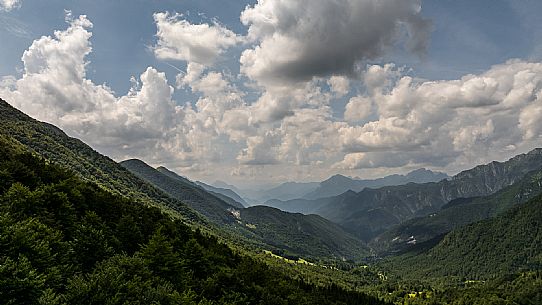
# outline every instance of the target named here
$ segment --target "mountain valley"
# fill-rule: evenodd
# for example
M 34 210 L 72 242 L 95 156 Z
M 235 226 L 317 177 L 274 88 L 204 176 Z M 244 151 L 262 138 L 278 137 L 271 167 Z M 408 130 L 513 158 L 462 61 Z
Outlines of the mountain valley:
M 314 199 L 273 200 L 273 204 L 291 212 L 264 206 L 249 206 L 245 200 L 230 188 L 219 188 L 200 182 L 194 182 L 162 166 L 155 168 L 140 160 L 132 159 L 117 163 L 93 150 L 82 142 L 67 136 L 54 126 L 34 120 L 0 100 L 0 141 L 2 145 L 2 198 L 11 210 L 17 192 L 39 192 L 45 182 L 59 183 L 58 192 L 63 192 L 76 208 L 78 192 L 89 194 L 87 190 L 74 191 L 81 187 L 94 189 L 111 202 L 137 202 L 138 209 L 154 209 L 153 215 L 166 215 L 196 230 L 193 237 L 208 248 L 212 243 L 207 238 L 222 240 L 244 255 L 264 262 L 285 276 L 285 282 L 298 271 L 305 275 L 306 280 L 318 282 L 317 287 L 331 287 L 321 284 L 327 282 L 350 291 L 356 286 L 358 295 L 343 294 L 351 300 L 356 299 L 365 304 L 395 303 L 402 299 L 401 292 L 432 294 L 434 301 L 444 302 L 470 294 L 459 283 L 472 280 L 478 284 L 468 290 L 489 295 L 502 284 L 501 276 L 510 276 L 510 285 L 518 285 L 528 276 L 536 279 L 520 288 L 525 298 L 541 298 L 534 287 L 540 287 L 540 220 L 542 149 L 537 149 L 504 162 L 495 162 L 479 166 L 438 182 L 412 183 L 374 188 L 366 187 L 358 192 L 349 190 L 337 196 Z M 101 268 L 112 268 L 113 264 L 131 264 L 150 247 L 162 237 L 146 233 L 140 244 L 148 242 L 146 250 L 126 239 L 124 262 L 117 262 L 119 257 L 108 258 L 107 253 L 118 251 L 113 240 L 132 237 L 111 237 L 101 254 L 83 265 L 89 272 L 96 261 Z M 75 291 L 74 281 L 62 297 L 67 300 L 80 300 L 89 294 L 94 276 L 104 276 L 94 271 L 84 279 L 89 286 Z M 17 268 L 12 263 L 18 250 L 13 247 L 11 254 L 2 254 L 8 268 Z M 95 206 L 97 223 L 112 221 L 102 212 L 103 206 Z M 17 223 L 42 212 L 29 212 L 22 218 L 8 220 L 8 230 Z M 72 186 L 72 191 L 62 188 L 63 179 L 83 186 Z M 315 299 L 328 293 L 312 287 Z M 55 218 L 64 213 L 59 210 L 44 215 Z M 260 252 L 267 251 L 277 257 L 287 258 L 283 262 Z M 509 292 L 500 295 L 501 300 L 512 298 L 515 294 Z M 74 216 L 80 222 L 93 221 L 87 216 Z M 138 234 L 148 224 L 136 223 Z M 45 202 L 57 204 L 57 199 L 44 198 Z M 205 298 L 217 300 L 215 294 L 205 294 Z M 425 289 L 413 284 L 422 279 Z M 443 285 L 453 285 L 453 290 L 442 290 Z M 0 294 L 0 298 L 5 297 L 14 298 L 13 294 Z M 288 294 L 303 294 L 303 289 Z M 47 269 L 37 269 L 47 275 Z M 32 266 L 37 263 L 29 256 Z M 190 295 L 191 299 L 203 298 Z

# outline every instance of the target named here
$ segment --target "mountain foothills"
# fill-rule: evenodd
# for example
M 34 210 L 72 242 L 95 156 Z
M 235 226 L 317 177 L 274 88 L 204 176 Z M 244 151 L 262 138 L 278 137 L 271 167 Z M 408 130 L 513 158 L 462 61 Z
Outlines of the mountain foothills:
M 200 186 L 162 167 L 155 169 L 139 160 L 129 160 L 119 163 L 139 177 L 147 181 L 173 198 L 180 200 L 199 212 L 226 231 L 238 236 L 246 237 L 248 242 L 267 245 L 269 249 L 282 252 L 288 255 L 295 255 L 316 260 L 320 258 L 351 259 L 359 259 L 368 255 L 368 248 L 360 241 L 346 232 L 339 226 L 319 216 L 313 215 L 292 214 L 271 208 L 261 207 L 251 207 L 243 209 L 237 202 L 233 205 L 207 192 Z
M 288 201 L 272 200 L 268 202 L 279 207 L 248 206 L 247 194 L 231 186 L 194 182 L 164 167 L 153 168 L 142 161 L 133 159 L 118 163 L 98 153 L 79 140 L 71 138 L 54 126 L 34 120 L 0 100 L 0 304 L 542 304 L 542 149 L 537 149 L 504 162 L 491 162 L 449 177 L 422 169 L 403 176 L 394 175 L 374 180 L 362 180 L 336 176 L 317 184 L 288 184 L 281 186 Z M 332 189 L 346 191 L 320 198 L 306 199 L 326 188 L 325 194 L 332 194 Z M 300 194 L 296 189 L 306 191 L 303 198 L 288 198 Z M 352 181 L 363 181 L 354 187 Z
M 316 260 L 320 257 L 335 257 L 341 260 L 347 260 L 357 259 L 369 256 L 370 252 L 367 246 L 353 236 L 344 231 L 340 226 L 318 215 L 304 215 L 299 213 L 291 214 L 274 208 L 263 206 L 255 206 L 240 211 L 240 218 L 247 226 L 251 227 L 254 234 L 262 238 L 265 244 L 274 245 L 279 249 L 284 250 L 286 254 L 299 254 L 306 258 Z
M 484 280 L 497 277 L 503 274 L 508 274 L 518 270 L 542 270 L 542 195 L 537 197 L 494 218 L 471 224 L 463 227 L 446 235 L 437 245 L 428 250 L 421 250 L 421 255 L 414 251 L 392 259 L 393 270 L 400 270 L 406 276 L 413 278 L 421 278 L 445 276 L 452 276 L 462 280 Z
M 234 207 L 213 195 L 208 193 L 202 188 L 184 178 L 179 177 L 175 178 L 169 175 L 164 174 L 146 164 L 142 161 L 138 160 L 129 160 L 119 163 L 124 167 L 143 180 L 150 183 L 171 197 L 176 199 L 185 203 L 202 214 L 208 219 L 216 223 L 227 223 L 235 220 L 228 211 L 228 208 Z

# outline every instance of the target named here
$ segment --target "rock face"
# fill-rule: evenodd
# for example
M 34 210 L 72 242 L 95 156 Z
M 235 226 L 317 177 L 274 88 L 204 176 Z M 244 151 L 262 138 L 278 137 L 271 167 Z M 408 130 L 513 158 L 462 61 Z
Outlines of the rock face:
M 524 203 L 538 195 L 542 194 L 542 170 L 538 169 L 530 172 L 517 182 L 498 191 L 488 196 L 480 197 L 458 198 L 451 201 L 445 205 L 436 213 L 406 221 L 398 225 L 378 236 L 371 242 L 374 249 L 383 254 L 389 254 L 403 252 L 413 248 L 413 245 L 409 244 L 410 237 L 414 237 L 417 243 L 425 243 L 438 238 L 451 231 L 475 222 L 494 217 L 498 215 L 506 212 L 516 206 Z
M 536 149 L 526 154 L 519 155 L 505 162 L 492 162 L 460 173 L 450 179 L 438 182 L 418 184 L 410 183 L 405 185 L 384 187 L 377 189 L 366 189 L 354 194 L 350 192 L 336 197 L 328 203 L 320 208 L 316 213 L 341 225 L 349 231 L 365 240 L 369 240 L 392 226 L 415 217 L 424 216 L 439 211 L 442 206 L 454 199 L 489 195 L 518 181 L 529 172 L 538 169 L 542 166 L 542 149 Z

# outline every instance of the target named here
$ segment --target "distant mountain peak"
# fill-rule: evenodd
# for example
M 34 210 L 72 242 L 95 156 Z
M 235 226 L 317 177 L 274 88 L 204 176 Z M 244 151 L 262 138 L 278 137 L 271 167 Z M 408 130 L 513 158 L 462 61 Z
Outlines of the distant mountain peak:
M 136 158 L 131 158 L 133 159 L 129 159 L 119 162 L 121 164 L 129 164 L 127 163 L 137 164 L 146 165 L 146 163 L 145 162 L 141 160 Z
M 449 176 L 445 173 L 432 171 L 425 168 L 421 168 L 414 170 L 406 174 L 405 177 L 415 179 L 422 180 L 426 179 L 427 180 L 436 180 L 435 182 L 440 180 L 449 178 Z M 429 182 L 431 181 L 426 181 Z
M 335 174 L 322 182 L 320 183 L 333 182 L 342 182 L 346 181 L 357 180 L 343 175 L 341 174 Z

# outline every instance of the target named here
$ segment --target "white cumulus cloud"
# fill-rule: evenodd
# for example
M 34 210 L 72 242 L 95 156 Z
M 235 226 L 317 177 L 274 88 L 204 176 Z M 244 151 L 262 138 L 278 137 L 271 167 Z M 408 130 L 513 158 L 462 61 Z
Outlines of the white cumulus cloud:
M 87 62 L 85 58 L 92 50 L 90 42 L 92 24 L 85 15 L 73 19 L 68 12 L 67 19 L 69 26 L 65 31 L 55 31 L 54 36 L 44 36 L 34 41 L 30 47 L 23 53 L 24 73 L 20 79 L 11 78 L 0 87 L 0 95 L 17 108 L 38 119 L 58 125 L 69 133 L 117 155 L 124 153 L 128 154 L 141 150 L 139 154 L 150 153 L 159 153 L 155 149 L 175 126 L 175 122 L 182 116 L 182 110 L 174 104 L 171 98 L 173 88 L 168 85 L 165 75 L 150 67 L 140 76 L 140 87 L 134 87 L 126 96 L 116 97 L 110 88 L 104 85 L 97 85 L 87 78 L 86 73 Z
M 360 125 L 350 125 L 339 130 L 343 149 L 350 153 L 364 153 L 381 152 L 396 160 L 403 159 L 402 164 L 413 163 L 434 162 L 435 156 L 442 156 L 442 161 L 445 165 L 452 163 L 458 166 L 472 165 L 481 160 L 496 158 L 509 153 L 506 147 L 521 147 L 529 149 L 539 144 L 541 131 L 540 124 L 542 104 L 542 64 L 513 60 L 506 63 L 494 66 L 489 70 L 478 75 L 467 75 L 458 80 L 442 81 L 430 81 L 416 80 L 408 76 L 398 78 L 392 72 L 391 79 L 366 82 L 369 92 L 374 93 L 365 99 L 365 103 L 371 101 L 375 104 L 377 119 Z M 377 154 L 367 154 L 363 159 L 367 162 Z M 353 114 L 346 112 L 345 117 L 358 118 Z M 384 90 L 382 84 L 387 82 L 389 88 Z M 377 167 L 376 157 L 371 164 Z M 353 156 L 347 160 L 351 165 Z M 387 158 L 377 158 L 383 162 Z M 357 154 L 355 160 L 361 160 Z M 368 70 L 379 70 L 374 67 Z M 350 105 L 347 108 L 357 108 Z M 408 158 L 399 157 L 411 155 Z
M 351 98 L 347 104 L 345 109 L 344 116 L 345 120 L 351 122 L 355 122 L 363 120 L 367 118 L 371 114 L 372 110 L 372 100 L 368 98 L 361 96 L 357 96 Z
M 229 48 L 241 42 L 242 38 L 217 22 L 210 24 L 193 24 L 186 20 L 182 19 L 182 15 L 165 13 L 155 13 L 154 18 L 157 28 L 157 35 L 158 40 L 154 50 L 155 55 L 160 59 L 168 59 L 188 61 L 208 65 L 213 64 L 217 58 Z

